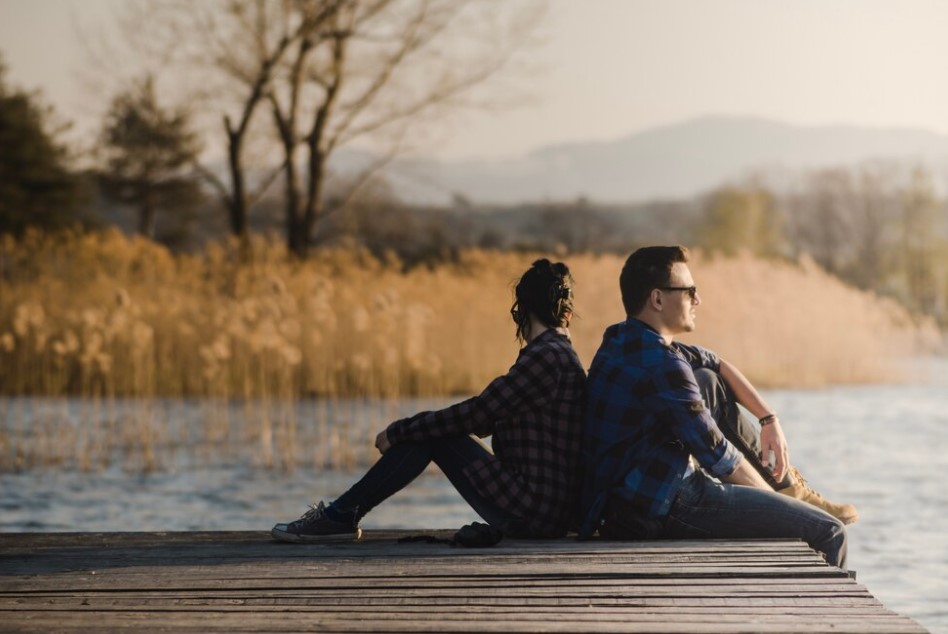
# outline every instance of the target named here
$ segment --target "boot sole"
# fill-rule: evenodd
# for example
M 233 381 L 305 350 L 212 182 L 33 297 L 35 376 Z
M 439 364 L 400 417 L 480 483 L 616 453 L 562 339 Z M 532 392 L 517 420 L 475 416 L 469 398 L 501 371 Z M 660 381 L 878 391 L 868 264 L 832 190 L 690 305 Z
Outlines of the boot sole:
M 270 533 L 273 538 L 279 541 L 290 543 L 330 543 L 357 542 L 361 541 L 362 535 L 362 531 L 360 527 L 353 533 L 349 533 L 318 535 L 303 535 L 286 532 L 273 528 Z

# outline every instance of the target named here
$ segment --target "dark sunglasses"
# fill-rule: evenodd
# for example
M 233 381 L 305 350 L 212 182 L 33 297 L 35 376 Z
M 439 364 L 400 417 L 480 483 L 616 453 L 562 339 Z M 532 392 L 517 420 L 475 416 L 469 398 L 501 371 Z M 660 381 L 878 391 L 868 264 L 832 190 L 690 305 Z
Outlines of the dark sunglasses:
M 697 286 L 691 286 L 689 287 L 659 287 L 660 290 L 669 291 L 680 291 L 684 292 L 688 294 L 691 300 L 695 300 L 697 296 Z

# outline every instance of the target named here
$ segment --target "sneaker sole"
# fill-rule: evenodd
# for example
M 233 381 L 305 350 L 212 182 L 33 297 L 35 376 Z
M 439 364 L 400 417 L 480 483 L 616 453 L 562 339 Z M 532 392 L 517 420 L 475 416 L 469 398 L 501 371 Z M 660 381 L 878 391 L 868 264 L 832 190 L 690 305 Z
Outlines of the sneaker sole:
M 362 531 L 359 527 L 354 533 L 350 533 L 319 535 L 301 535 L 278 530 L 275 528 L 271 530 L 271 535 L 275 540 L 291 543 L 326 543 L 357 542 L 361 541 L 362 535 Z

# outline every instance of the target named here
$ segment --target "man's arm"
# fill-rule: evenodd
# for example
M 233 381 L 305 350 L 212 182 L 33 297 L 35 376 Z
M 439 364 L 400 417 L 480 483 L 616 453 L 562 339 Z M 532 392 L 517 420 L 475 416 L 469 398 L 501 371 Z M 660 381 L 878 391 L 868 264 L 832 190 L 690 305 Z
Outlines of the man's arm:
M 769 460 L 769 452 L 773 450 L 776 460 L 773 472 L 775 480 L 779 482 L 784 478 L 789 468 L 789 449 L 782 429 L 774 411 L 770 408 L 747 378 L 740 371 L 737 367 L 723 359 L 720 359 L 720 374 L 738 402 L 759 419 L 769 415 L 774 415 L 774 421 L 761 427 L 760 437 L 761 443 L 761 460 L 765 465 Z
M 747 460 L 741 459 L 731 474 L 720 479 L 725 482 L 733 484 L 753 487 L 773 491 L 772 487 L 765 481 L 755 468 L 748 464 Z

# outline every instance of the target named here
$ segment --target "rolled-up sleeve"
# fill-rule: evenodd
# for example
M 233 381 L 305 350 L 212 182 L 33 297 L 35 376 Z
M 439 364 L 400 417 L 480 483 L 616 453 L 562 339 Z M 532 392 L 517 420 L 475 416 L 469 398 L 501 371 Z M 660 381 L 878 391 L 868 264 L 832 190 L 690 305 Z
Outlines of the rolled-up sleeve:
M 681 441 L 686 450 L 697 460 L 700 466 L 716 477 L 721 478 L 730 475 L 738 465 L 741 459 L 741 454 L 724 436 L 708 411 L 702 398 L 691 367 L 683 360 L 679 360 L 671 366 L 667 368 L 660 379 L 663 384 L 658 396 L 662 405 L 662 416 L 671 427 L 674 436 Z

